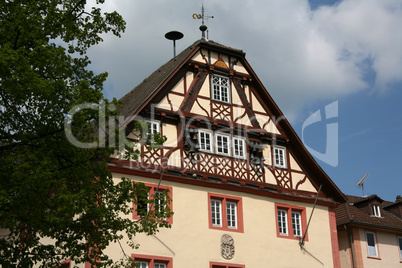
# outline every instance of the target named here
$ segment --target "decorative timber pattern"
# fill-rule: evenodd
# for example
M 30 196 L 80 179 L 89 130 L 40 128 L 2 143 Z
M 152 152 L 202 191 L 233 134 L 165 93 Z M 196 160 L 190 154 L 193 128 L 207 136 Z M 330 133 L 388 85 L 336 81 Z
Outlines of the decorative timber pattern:
M 202 71 L 198 72 L 192 84 L 187 96 L 184 101 L 184 102 L 182 106 L 182 111 L 184 112 L 188 112 L 192 109 L 191 108 L 196 100 L 199 92 L 207 76 L 206 72 Z
M 252 109 L 251 105 L 247 99 L 243 86 L 240 81 L 240 79 L 234 79 L 233 83 L 238 94 L 242 102 L 245 107 L 247 113 L 254 127 L 256 127 L 260 128 L 260 125 L 256 118 L 256 116 Z

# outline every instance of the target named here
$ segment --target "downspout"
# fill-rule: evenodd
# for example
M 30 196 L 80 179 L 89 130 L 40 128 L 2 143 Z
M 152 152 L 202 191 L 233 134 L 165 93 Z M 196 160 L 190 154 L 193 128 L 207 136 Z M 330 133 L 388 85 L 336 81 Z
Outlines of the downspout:
M 353 236 L 351 232 L 347 229 L 346 225 L 344 225 L 344 228 L 349 235 L 350 236 L 351 246 L 352 258 L 353 264 L 353 268 L 356 268 L 355 262 L 354 249 L 353 242 L 354 244 Z

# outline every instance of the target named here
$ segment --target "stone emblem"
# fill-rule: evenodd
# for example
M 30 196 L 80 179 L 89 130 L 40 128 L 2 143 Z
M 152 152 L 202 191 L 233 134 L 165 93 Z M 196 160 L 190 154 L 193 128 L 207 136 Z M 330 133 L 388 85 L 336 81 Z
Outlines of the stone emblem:
M 221 238 L 221 254 L 223 258 L 228 259 L 228 260 L 233 258 L 235 253 L 235 249 L 234 242 L 233 238 L 229 235 L 228 234 L 224 234 Z

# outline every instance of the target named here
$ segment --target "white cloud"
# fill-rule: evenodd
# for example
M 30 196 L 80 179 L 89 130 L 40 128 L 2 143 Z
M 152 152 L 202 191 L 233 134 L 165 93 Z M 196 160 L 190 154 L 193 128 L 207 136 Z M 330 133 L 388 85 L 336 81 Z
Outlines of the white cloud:
M 307 1 L 295 0 L 260 1 L 254 0 L 223 0 L 219 1 L 203 0 L 207 15 L 215 15 L 209 22 L 209 33 L 210 39 L 229 46 L 241 49 L 247 53 L 246 57 L 256 73 L 278 104 L 288 117 L 294 119 L 301 108 L 318 100 L 340 97 L 369 88 L 369 83 L 363 79 L 367 68 L 376 73 L 375 90 L 386 91 L 390 83 L 401 82 L 402 58 L 402 32 L 399 28 L 402 23 L 402 3 L 398 0 L 346 0 L 334 6 L 324 6 L 312 12 Z M 89 55 L 93 61 L 93 68 L 97 71 L 108 71 L 110 75 L 106 85 L 106 96 L 120 98 L 161 65 L 172 57 L 172 43 L 164 38 L 165 33 L 172 30 L 184 32 L 184 38 L 176 42 L 178 53 L 202 36 L 198 29 L 200 22 L 191 18 L 192 13 L 200 13 L 202 1 L 176 0 L 172 1 L 154 0 L 143 1 L 121 0 L 111 2 L 108 7 L 121 13 L 127 22 L 127 30 L 120 39 L 107 35 L 104 43 L 92 49 Z

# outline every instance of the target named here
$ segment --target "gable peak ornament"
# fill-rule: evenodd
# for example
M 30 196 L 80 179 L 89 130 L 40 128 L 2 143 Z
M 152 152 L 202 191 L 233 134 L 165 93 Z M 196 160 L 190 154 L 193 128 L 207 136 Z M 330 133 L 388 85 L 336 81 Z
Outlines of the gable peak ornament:
M 222 257 L 228 260 L 232 259 L 234 257 L 235 251 L 234 241 L 232 237 L 230 235 L 226 234 L 223 234 L 221 238 L 221 253 Z

